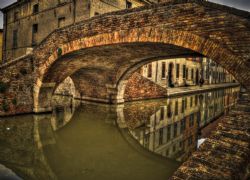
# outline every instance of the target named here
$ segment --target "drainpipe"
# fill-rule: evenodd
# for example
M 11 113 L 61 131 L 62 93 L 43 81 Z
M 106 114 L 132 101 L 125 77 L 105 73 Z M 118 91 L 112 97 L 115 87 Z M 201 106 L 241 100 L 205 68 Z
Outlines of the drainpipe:
M 2 44 L 3 42 L 2 53 L 2 63 L 5 63 L 6 59 L 6 52 L 7 54 L 6 50 L 7 48 L 6 47 L 7 43 L 6 45 L 7 33 L 7 23 L 8 25 L 7 20 L 7 13 L 5 12 L 3 12 L 4 16 L 4 20 L 3 31 L 3 40 Z

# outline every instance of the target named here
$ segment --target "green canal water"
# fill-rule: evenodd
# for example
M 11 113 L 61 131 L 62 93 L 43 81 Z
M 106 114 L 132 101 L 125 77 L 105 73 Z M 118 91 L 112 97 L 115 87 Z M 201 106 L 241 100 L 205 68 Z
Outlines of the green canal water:
M 47 180 L 51 179 L 74 180 L 82 179 L 89 180 L 164 180 L 170 177 L 182 163 L 189 157 L 192 152 L 196 150 L 201 141 L 206 138 L 202 136 L 201 131 L 211 122 L 215 120 L 223 114 L 228 112 L 237 100 L 239 88 L 230 88 L 226 89 L 191 95 L 166 99 L 142 101 L 126 103 L 122 105 L 115 106 L 95 104 L 77 101 L 69 97 L 65 97 L 55 96 L 53 103 L 54 108 L 52 114 L 28 115 L 0 118 L 0 179 L 16 179 Z

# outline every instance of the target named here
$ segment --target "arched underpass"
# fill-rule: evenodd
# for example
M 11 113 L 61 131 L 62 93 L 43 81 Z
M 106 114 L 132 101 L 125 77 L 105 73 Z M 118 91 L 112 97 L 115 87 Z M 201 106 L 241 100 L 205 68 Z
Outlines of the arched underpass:
M 150 43 L 140 43 L 134 44 L 124 44 L 96 47 L 78 50 L 61 57 L 51 65 L 44 77 L 43 82 L 46 88 L 42 88 L 42 92 L 45 89 L 46 95 L 41 97 L 45 97 L 51 96 L 56 88 L 66 77 L 70 76 L 81 96 L 81 99 L 85 99 L 99 102 L 112 103 L 119 103 L 124 102 L 124 98 L 123 98 L 126 81 L 139 67 L 147 63 L 163 57 L 167 58 L 181 56 L 193 56 L 198 54 L 186 49 L 170 45 Z M 44 98 L 38 101 L 48 104 L 50 108 L 50 102 L 46 102 Z M 46 86 L 46 84 L 53 85 L 51 86 Z M 51 93 L 51 95 L 47 95 L 47 93 Z

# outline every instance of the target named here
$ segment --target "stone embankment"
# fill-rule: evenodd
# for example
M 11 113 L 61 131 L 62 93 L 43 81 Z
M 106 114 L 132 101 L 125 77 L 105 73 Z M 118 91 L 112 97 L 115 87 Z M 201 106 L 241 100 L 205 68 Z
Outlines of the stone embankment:
M 240 87 L 240 84 L 238 83 L 221 83 L 219 84 L 215 84 L 203 85 L 202 87 L 198 86 L 183 87 L 169 88 L 168 89 L 168 97 L 176 97 L 191 94 L 195 94 L 204 92 L 214 90 L 229 88 L 234 87 Z
M 231 110 L 229 114 L 223 117 L 217 128 L 211 135 L 189 159 L 189 160 L 183 163 L 182 165 L 174 174 L 170 179 L 174 180 L 175 179 L 220 179 L 218 180 L 227 179 L 249 179 L 250 151 L 250 92 L 246 93 L 242 93 L 237 106 Z

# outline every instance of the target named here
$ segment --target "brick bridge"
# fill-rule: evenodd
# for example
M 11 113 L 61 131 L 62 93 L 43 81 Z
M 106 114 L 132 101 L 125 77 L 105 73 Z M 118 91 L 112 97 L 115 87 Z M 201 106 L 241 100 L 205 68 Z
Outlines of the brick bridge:
M 123 96 L 127 80 L 136 69 L 145 64 L 159 59 L 166 58 L 192 56 L 205 56 L 211 58 L 235 76 L 238 81 L 249 90 L 250 86 L 250 13 L 200 0 L 173 0 L 161 4 L 148 6 L 109 13 L 54 31 L 35 48 L 31 54 L 25 56 L 7 63 L 0 67 L 0 101 L 2 105 L 0 109 L 2 115 L 35 112 L 45 112 L 51 109 L 51 97 L 57 86 L 68 76 L 72 78 L 78 91 L 83 99 L 91 100 L 109 103 L 120 103 L 124 101 Z

